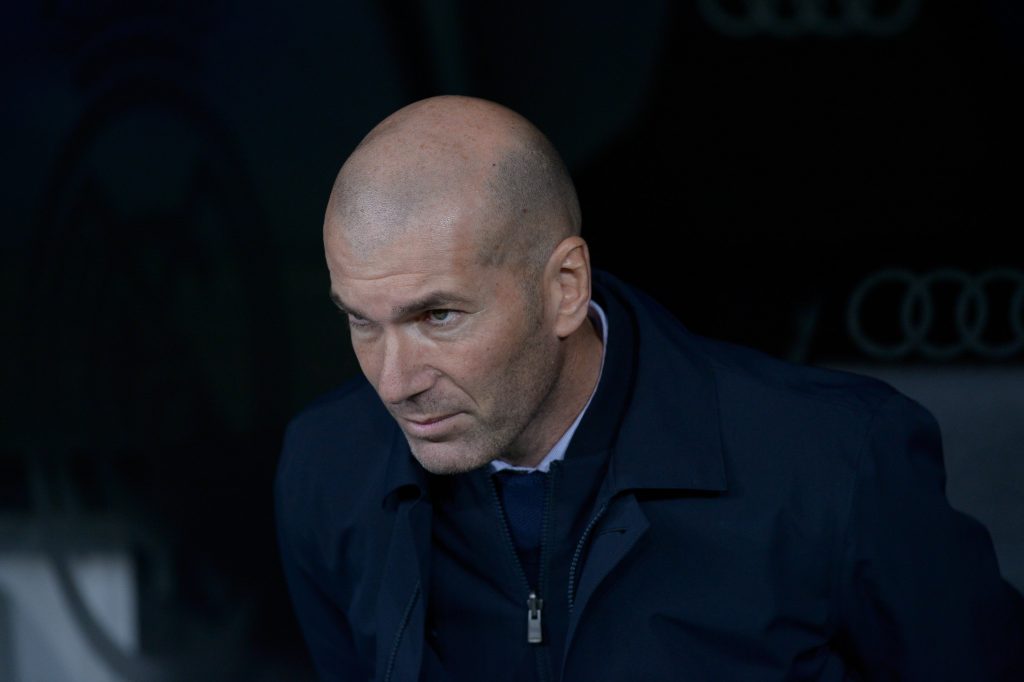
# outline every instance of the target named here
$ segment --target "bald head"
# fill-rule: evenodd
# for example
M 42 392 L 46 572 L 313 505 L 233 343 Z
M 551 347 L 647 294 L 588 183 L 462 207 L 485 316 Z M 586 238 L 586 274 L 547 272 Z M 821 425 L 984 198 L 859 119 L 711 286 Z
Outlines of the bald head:
M 557 243 L 580 232 L 580 211 L 573 184 L 560 157 L 545 136 L 523 117 L 495 103 L 473 98 L 448 96 L 425 99 L 403 108 L 380 123 L 360 143 L 338 173 L 325 216 L 325 238 L 341 237 L 355 251 L 368 258 L 376 249 L 393 244 L 411 230 L 442 232 L 457 224 L 468 233 L 457 236 L 475 243 L 481 262 L 490 265 L 513 263 L 541 267 Z

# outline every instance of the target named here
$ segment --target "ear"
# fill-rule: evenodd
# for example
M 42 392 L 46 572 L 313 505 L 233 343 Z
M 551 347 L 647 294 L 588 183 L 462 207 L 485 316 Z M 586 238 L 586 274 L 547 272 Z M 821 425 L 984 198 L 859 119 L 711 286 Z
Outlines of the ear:
M 587 317 L 591 293 L 591 276 L 589 254 L 586 242 L 580 236 L 572 236 L 565 239 L 556 246 L 548 262 L 546 269 L 546 280 L 549 284 L 551 311 L 555 318 L 554 329 L 559 338 L 566 338 L 576 331 Z

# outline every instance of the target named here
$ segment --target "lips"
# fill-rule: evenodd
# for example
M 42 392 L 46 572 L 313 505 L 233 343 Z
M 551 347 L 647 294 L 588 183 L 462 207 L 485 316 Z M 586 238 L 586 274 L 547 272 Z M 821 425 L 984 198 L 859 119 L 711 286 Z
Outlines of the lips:
M 457 418 L 461 413 L 457 412 L 445 415 L 406 417 L 401 418 L 405 425 L 406 432 L 413 436 L 425 439 L 436 439 L 441 438 L 450 433 L 456 426 Z
M 454 414 L 445 415 L 434 417 L 423 417 L 421 418 L 405 417 L 407 421 L 420 425 L 424 425 L 436 423 L 455 415 Z

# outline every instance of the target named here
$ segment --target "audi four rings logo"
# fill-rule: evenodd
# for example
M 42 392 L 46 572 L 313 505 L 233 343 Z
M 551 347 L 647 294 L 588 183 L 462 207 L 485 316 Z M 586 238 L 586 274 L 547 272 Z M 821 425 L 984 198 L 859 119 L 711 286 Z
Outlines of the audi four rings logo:
M 804 35 L 842 36 L 857 33 L 875 36 L 892 36 L 904 31 L 916 20 L 922 0 L 698 0 L 698 7 L 705 20 L 722 34 L 735 37 L 746 37 L 763 34 L 781 37 Z
M 919 275 L 905 269 L 888 269 L 870 275 L 853 291 L 847 312 L 848 329 L 856 345 L 865 353 L 876 358 L 890 360 L 902 358 L 915 351 L 931 360 L 947 360 L 969 352 L 986 359 L 1006 359 L 1024 350 L 1024 271 L 1000 268 L 972 276 L 957 269 L 941 269 Z M 897 310 L 899 334 L 896 340 L 879 341 L 866 330 L 868 318 L 877 320 L 878 309 L 871 310 L 871 302 L 878 303 L 883 292 L 894 289 L 899 293 Z M 944 317 L 950 320 L 948 332 L 940 339 L 938 319 Z

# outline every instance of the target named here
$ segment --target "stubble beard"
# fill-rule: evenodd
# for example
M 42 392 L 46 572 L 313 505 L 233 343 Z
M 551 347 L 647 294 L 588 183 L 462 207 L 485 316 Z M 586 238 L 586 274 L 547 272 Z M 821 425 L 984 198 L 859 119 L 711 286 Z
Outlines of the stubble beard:
M 539 454 L 528 449 L 537 435 L 524 433 L 532 426 L 538 424 L 547 410 L 560 378 L 561 359 L 556 349 L 538 349 L 535 337 L 526 341 L 509 374 L 498 382 L 496 393 L 506 395 L 511 393 L 519 398 L 510 409 L 494 409 L 495 416 L 505 416 L 498 422 L 477 420 L 471 428 L 451 441 L 431 442 L 417 439 L 405 434 L 413 455 L 426 470 L 434 474 L 446 475 L 464 473 L 485 466 L 499 458 L 511 461 L 523 460 Z
M 518 455 L 528 456 L 536 453 L 518 453 L 515 446 L 528 428 L 537 421 L 551 387 L 547 385 L 541 400 L 529 411 L 517 412 L 500 425 L 477 422 L 474 426 L 451 441 L 431 442 L 415 438 L 405 434 L 411 452 L 424 469 L 434 474 L 445 475 L 464 473 L 483 467 L 500 458 L 514 460 Z
M 523 434 L 537 419 L 555 382 L 551 380 L 533 384 L 531 392 L 529 379 L 534 376 L 526 372 L 527 376 L 518 376 L 509 381 L 508 390 L 523 399 L 511 410 L 496 410 L 496 415 L 502 418 L 496 423 L 492 420 L 483 421 L 471 413 L 476 422 L 468 429 L 449 441 L 432 442 L 405 435 L 413 455 L 426 470 L 434 474 L 445 475 L 464 473 L 486 466 L 498 458 L 506 459 L 531 453 L 519 453 L 516 449 Z M 530 405 L 531 409 L 521 409 L 521 405 Z
M 424 469 L 433 474 L 442 475 L 451 475 L 465 473 L 487 465 L 496 458 L 501 446 L 496 438 L 491 442 L 461 438 L 457 441 L 433 443 L 413 438 L 406 434 L 406 438 L 413 455 Z

